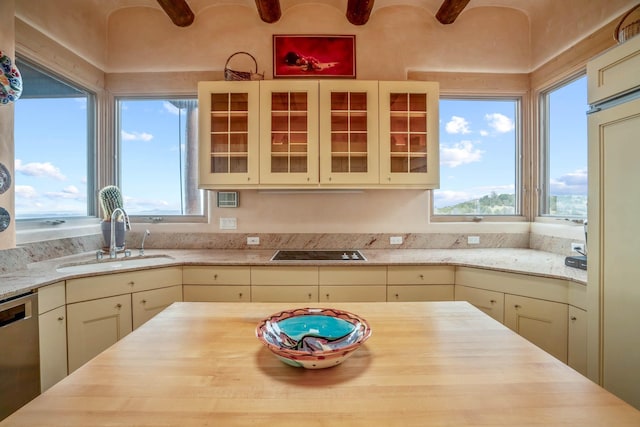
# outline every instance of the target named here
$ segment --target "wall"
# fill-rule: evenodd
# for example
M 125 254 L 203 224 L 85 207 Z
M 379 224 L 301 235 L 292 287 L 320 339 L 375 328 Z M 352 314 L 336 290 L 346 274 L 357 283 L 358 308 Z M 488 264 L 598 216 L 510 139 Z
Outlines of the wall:
M 14 125 L 13 117 L 14 108 L 13 104 L 0 105 L 0 163 L 4 164 L 9 170 L 13 179 L 14 151 L 13 141 Z M 15 4 L 14 0 L 2 0 L 0 3 L 0 51 L 14 60 L 14 22 L 13 17 Z M 0 233 L 0 250 L 14 247 L 16 242 L 15 237 L 15 223 L 12 218 L 10 225 L 6 230 Z M 14 209 L 14 179 L 9 189 L 0 195 L 0 206 L 8 211 L 13 217 Z

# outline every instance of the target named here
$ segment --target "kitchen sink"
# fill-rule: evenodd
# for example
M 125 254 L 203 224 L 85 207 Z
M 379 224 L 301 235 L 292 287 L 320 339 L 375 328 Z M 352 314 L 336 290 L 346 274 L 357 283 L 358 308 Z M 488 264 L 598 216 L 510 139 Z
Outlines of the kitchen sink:
M 367 261 L 363 254 L 359 250 L 350 249 L 346 250 L 279 250 L 275 252 L 270 261 Z
M 120 268 L 131 268 L 154 265 L 164 260 L 171 260 L 175 258 L 167 255 L 157 254 L 159 255 L 151 255 L 124 257 L 112 259 L 108 258 L 100 260 L 92 260 L 74 263 L 62 264 L 56 267 L 56 272 L 69 273 L 74 273 L 95 272 L 116 270 Z

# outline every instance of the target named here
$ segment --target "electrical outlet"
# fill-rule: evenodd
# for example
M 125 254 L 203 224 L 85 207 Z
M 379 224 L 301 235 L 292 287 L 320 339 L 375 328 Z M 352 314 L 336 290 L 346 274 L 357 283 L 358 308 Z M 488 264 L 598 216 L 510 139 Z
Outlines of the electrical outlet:
M 468 236 L 468 244 L 471 245 L 479 244 L 480 242 L 480 236 Z
M 391 236 L 390 239 L 390 244 L 393 245 L 401 245 L 403 242 L 403 237 L 401 236 Z
M 571 251 L 573 252 L 580 253 L 580 254 L 584 253 L 584 244 L 575 242 L 574 242 L 572 243 L 571 244 Z
M 260 243 L 260 238 L 258 237 L 247 237 L 247 245 L 259 245 Z

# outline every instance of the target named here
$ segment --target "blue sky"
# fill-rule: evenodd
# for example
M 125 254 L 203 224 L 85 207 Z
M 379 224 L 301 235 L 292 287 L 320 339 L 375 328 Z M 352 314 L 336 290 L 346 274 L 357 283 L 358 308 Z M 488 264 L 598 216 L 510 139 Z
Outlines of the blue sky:
M 87 158 L 85 121 L 87 105 L 85 99 L 55 99 L 21 99 L 16 103 L 15 126 L 16 137 L 15 156 L 16 213 L 18 218 L 57 215 L 86 215 L 87 177 L 84 167 Z M 478 100 L 444 100 L 440 101 L 440 133 L 441 189 L 434 192 L 435 207 L 443 207 L 484 196 L 492 192 L 513 194 L 515 181 L 515 139 L 517 130 L 515 124 L 516 110 L 514 101 Z M 184 153 L 179 136 L 184 133 L 185 114 L 165 100 L 127 101 L 122 110 L 122 189 L 128 213 L 180 213 L 180 157 L 184 162 Z M 552 194 L 586 194 L 587 139 L 586 118 L 586 77 L 560 89 L 551 97 L 552 115 L 551 126 L 552 150 L 551 176 Z

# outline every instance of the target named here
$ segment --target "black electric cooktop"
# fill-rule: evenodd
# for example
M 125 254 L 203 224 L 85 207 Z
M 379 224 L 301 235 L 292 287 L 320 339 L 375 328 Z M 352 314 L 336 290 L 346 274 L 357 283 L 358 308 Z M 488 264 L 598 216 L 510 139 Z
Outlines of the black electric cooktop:
M 366 259 L 362 253 L 358 250 L 348 249 L 350 250 L 278 250 L 270 260 L 277 261 L 359 261 L 366 261 Z

